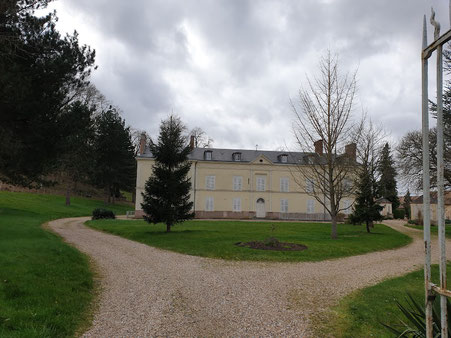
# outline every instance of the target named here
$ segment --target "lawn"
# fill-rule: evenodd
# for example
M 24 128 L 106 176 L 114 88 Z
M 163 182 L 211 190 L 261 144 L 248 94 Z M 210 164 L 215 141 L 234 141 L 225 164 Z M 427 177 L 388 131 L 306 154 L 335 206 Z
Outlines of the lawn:
M 382 322 L 391 326 L 395 325 L 399 325 L 401 319 L 405 321 L 405 317 L 401 314 L 395 302 L 397 300 L 406 306 L 406 293 L 410 293 L 420 304 L 424 304 L 424 274 L 422 269 L 397 278 L 389 279 L 376 285 L 357 291 L 346 297 L 341 300 L 338 306 L 333 309 L 328 320 L 323 320 L 323 326 L 317 333 L 318 336 L 353 337 L 393 337 L 393 334 L 387 331 L 379 322 Z M 437 284 L 439 277 L 438 266 L 432 266 L 432 280 Z M 451 266 L 448 266 L 448 276 L 451 271 Z
M 60 196 L 5 192 L 0 190 L 0 337 L 58 337 L 73 336 L 79 328 L 90 324 L 90 306 L 93 295 L 93 275 L 90 269 L 88 258 L 75 249 L 66 244 L 57 236 L 41 227 L 41 223 L 58 218 L 90 215 L 93 209 L 105 206 L 102 201 L 78 198 L 72 198 L 72 206 L 66 206 L 64 197 Z M 111 209 L 122 214 L 132 208 L 128 206 L 112 206 Z
M 445 227 L 445 233 L 446 237 L 451 237 L 451 225 L 449 224 L 448 223 Z M 423 231 L 423 226 L 421 225 L 410 224 L 406 223 L 405 226 L 416 229 L 418 229 Z M 438 226 L 431 225 L 431 233 L 433 234 L 437 234 L 438 232 Z
M 383 225 L 376 225 L 372 233 L 368 234 L 363 226 L 345 225 L 338 225 L 338 240 L 330 240 L 330 224 L 316 223 L 266 222 L 228 221 L 203 221 L 199 220 L 189 221 L 174 227 L 171 233 L 165 233 L 165 226 L 161 224 L 155 225 L 140 221 L 114 220 L 99 220 L 86 223 L 93 228 L 120 236 L 156 247 L 192 255 L 233 260 L 268 261 L 314 261 L 356 255 L 373 251 L 390 249 L 406 245 L 412 241 L 409 237 Z M 308 249 L 304 251 L 281 251 L 259 250 L 236 246 L 235 243 L 265 239 L 269 237 L 275 237 L 284 242 L 290 242 L 307 245 Z M 270 224 L 276 224 L 276 229 L 272 232 Z

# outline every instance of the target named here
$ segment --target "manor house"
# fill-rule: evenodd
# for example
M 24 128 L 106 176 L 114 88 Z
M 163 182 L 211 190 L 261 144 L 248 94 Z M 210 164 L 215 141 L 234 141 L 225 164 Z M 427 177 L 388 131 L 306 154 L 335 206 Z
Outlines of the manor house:
M 308 194 L 313 188 L 312 182 L 300 182 L 298 173 L 298 166 L 304 164 L 313 153 L 254 150 L 205 148 L 195 148 L 193 138 L 190 144 L 192 150 L 189 156 L 191 164 L 190 176 L 192 185 L 191 194 L 191 199 L 194 203 L 195 218 L 273 219 L 312 220 L 317 221 L 330 220 L 330 216 L 321 204 L 313 197 Z M 152 172 L 154 159 L 149 149 L 146 145 L 146 140 L 142 139 L 139 153 L 137 157 L 137 176 L 135 217 L 142 217 L 143 213 L 141 205 L 145 183 Z M 344 198 L 342 202 L 345 214 L 350 214 L 353 198 Z M 345 147 L 345 155 L 349 156 L 355 160 L 356 150 L 355 144 L 351 144 Z M 317 154 L 322 155 L 323 147 L 322 141 L 318 141 L 313 145 Z

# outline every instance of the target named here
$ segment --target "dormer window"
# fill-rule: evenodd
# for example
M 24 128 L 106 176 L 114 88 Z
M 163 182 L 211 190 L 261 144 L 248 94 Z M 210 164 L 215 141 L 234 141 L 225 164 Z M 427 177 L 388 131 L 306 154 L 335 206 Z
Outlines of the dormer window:
M 283 154 L 279 155 L 279 162 L 283 163 L 287 163 L 288 161 L 288 155 L 286 154 Z
M 236 152 L 232 154 L 232 157 L 233 161 L 241 161 L 241 154 L 240 152 Z
M 210 150 L 204 152 L 204 160 L 212 160 L 212 151 L 208 151 Z

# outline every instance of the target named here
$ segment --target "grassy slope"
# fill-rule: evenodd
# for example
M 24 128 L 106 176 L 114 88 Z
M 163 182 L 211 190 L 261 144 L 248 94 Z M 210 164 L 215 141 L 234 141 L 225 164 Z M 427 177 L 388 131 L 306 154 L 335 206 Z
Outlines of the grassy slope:
M 57 236 L 43 229 L 40 225 L 49 220 L 58 218 L 90 215 L 94 208 L 104 206 L 103 202 L 72 197 L 72 205 L 67 208 L 64 204 L 64 197 L 60 196 L 4 192 L 0 192 L 0 337 L 57 337 L 73 335 L 77 328 L 88 320 L 89 305 L 92 298 L 93 281 L 87 257 L 65 243 Z M 110 208 L 119 213 L 124 213 L 131 207 L 113 206 Z
M 341 300 L 338 306 L 333 309 L 330 320 L 326 321 L 327 324 L 318 333 L 319 336 L 328 336 L 333 335 L 337 337 L 393 337 L 393 335 L 380 325 L 379 321 L 392 326 L 399 324 L 400 319 L 405 320 L 396 305 L 395 300 L 397 300 L 403 304 L 406 304 L 406 293 L 409 293 L 422 304 L 424 303 L 424 274 L 422 269 L 408 274 L 404 276 L 387 280 L 378 284 L 355 292 Z M 437 266 L 433 266 L 432 271 L 433 281 L 437 282 L 439 274 Z M 448 276 L 451 271 L 451 266 L 448 266 Z
M 165 233 L 165 228 L 162 224 L 154 225 L 141 221 L 102 220 L 87 222 L 91 227 L 160 248 L 171 250 L 192 255 L 237 260 L 299 261 L 315 261 L 354 255 L 379 250 L 383 250 L 402 246 L 411 242 L 410 238 L 383 225 L 376 225 L 373 233 L 367 234 L 363 226 L 343 225 L 338 226 L 339 240 L 330 240 L 330 224 L 314 223 L 282 223 L 230 221 L 189 221 L 174 227 L 172 233 Z M 276 251 L 258 250 L 235 246 L 234 243 L 261 240 L 273 236 L 282 241 L 306 244 L 309 248 L 304 251 L 292 252 L 288 251 L 282 252 Z M 271 224 L 278 224 L 273 235 L 270 229 Z

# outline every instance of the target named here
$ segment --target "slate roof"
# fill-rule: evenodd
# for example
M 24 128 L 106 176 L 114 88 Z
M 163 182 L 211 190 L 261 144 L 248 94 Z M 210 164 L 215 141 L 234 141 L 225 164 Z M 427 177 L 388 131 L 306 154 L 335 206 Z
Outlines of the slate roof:
M 451 205 L 451 193 L 450 191 L 446 191 L 444 194 L 445 200 L 445 205 Z M 437 204 L 437 192 L 431 192 L 430 195 L 430 203 L 433 204 Z M 411 204 L 423 204 L 423 195 L 421 195 L 414 199 L 412 198 Z
M 194 148 L 189 156 L 190 160 L 218 162 L 238 162 L 233 160 L 233 153 L 241 153 L 241 159 L 239 162 L 249 163 L 255 160 L 261 155 L 265 156 L 269 160 L 274 163 L 280 164 L 299 164 L 306 163 L 308 155 L 313 155 L 316 153 L 292 152 L 275 151 L 257 150 L 233 149 L 205 148 Z M 138 158 L 152 158 L 153 156 L 148 147 L 146 147 L 146 151 L 142 155 L 138 155 Z M 212 152 L 212 160 L 204 160 L 204 154 L 207 150 Z M 280 155 L 284 155 L 288 155 L 286 163 L 281 162 Z

